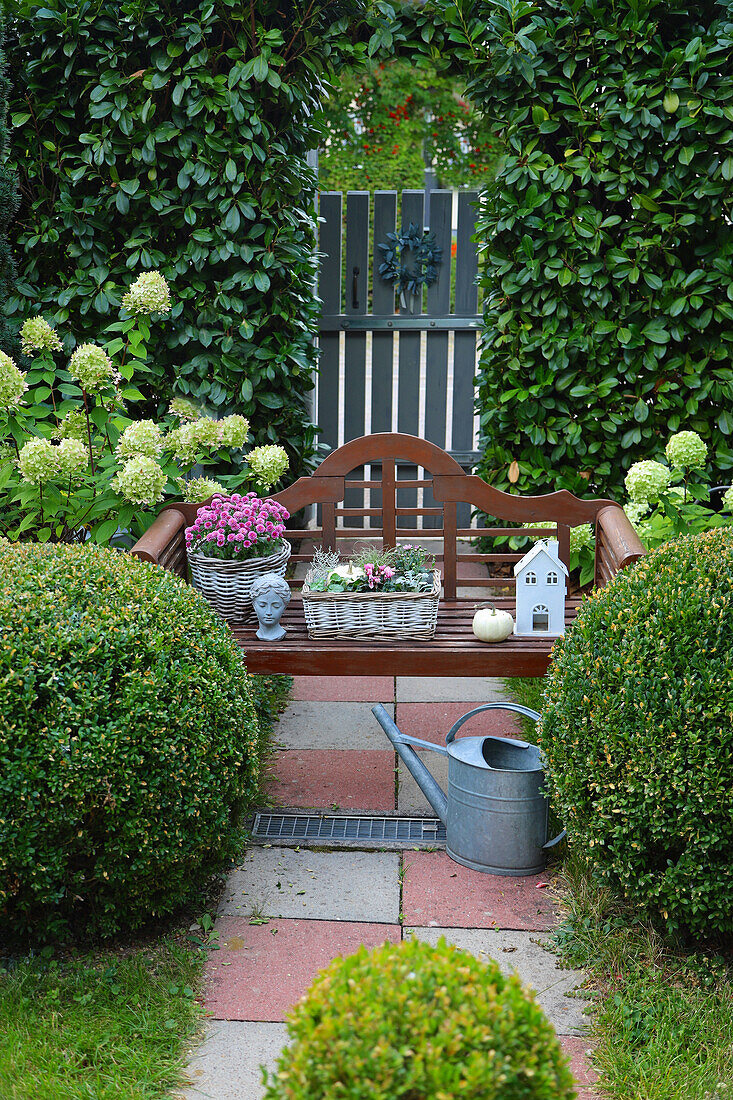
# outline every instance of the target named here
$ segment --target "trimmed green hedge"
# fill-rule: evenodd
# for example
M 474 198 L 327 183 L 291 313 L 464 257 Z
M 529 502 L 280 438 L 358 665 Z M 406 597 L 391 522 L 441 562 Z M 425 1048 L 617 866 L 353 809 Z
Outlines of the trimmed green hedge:
M 725 5 L 709 0 L 694 4 L 649 0 L 633 4 L 600 0 L 510 4 L 480 1 L 454 7 L 450 39 L 454 55 L 470 74 L 468 94 L 498 126 L 508 152 L 498 175 L 484 193 L 479 223 L 485 326 L 478 399 L 485 456 L 479 472 L 497 486 L 506 488 L 511 461 L 519 462 L 518 490 L 555 489 L 621 491 L 625 466 L 657 448 L 659 434 L 687 427 L 702 434 L 720 471 L 733 469 L 733 235 L 733 86 L 730 59 L 733 48 L 733 20 Z
M 0 546 L 0 920 L 4 935 L 55 938 L 83 932 L 107 937 L 173 911 L 236 853 L 238 824 L 257 788 L 260 737 L 247 674 L 231 632 L 204 599 L 174 575 L 119 552 L 93 546 Z
M 368 949 L 362 945 L 355 954 L 332 961 L 293 1010 L 288 1027 L 291 1043 L 281 1054 L 276 1071 L 267 1077 L 266 1100 L 320 1100 L 338 1096 L 376 1100 L 416 1100 L 420 1098 L 481 1098 L 485 1100 L 569 1100 L 576 1095 L 566 1059 L 552 1025 L 516 975 L 504 976 L 495 959 L 481 960 L 441 939 L 436 946 L 415 940 Z
M 171 283 L 175 303 L 167 344 L 149 380 L 156 397 L 174 388 L 223 410 L 248 414 L 258 442 L 278 441 L 287 447 L 296 475 L 313 453 L 314 432 L 306 423 L 316 357 L 312 341 L 318 306 L 315 296 L 314 176 L 306 166 L 306 152 L 317 146 L 321 133 L 313 120 L 328 72 L 345 57 L 358 56 L 366 46 L 351 41 L 352 24 L 358 31 L 367 3 L 336 0 L 283 4 L 276 0 L 198 0 L 176 5 L 163 0 L 100 0 L 92 5 L 70 0 L 21 1 L 13 28 L 13 149 L 23 188 L 17 241 L 21 277 L 11 307 L 23 316 L 37 309 L 58 323 L 69 321 L 80 340 L 97 335 L 98 318 L 119 306 L 120 291 L 140 269 L 159 268 Z
M 570 633 L 555 643 L 538 736 L 549 763 L 548 778 L 553 804 L 567 827 L 571 847 L 588 856 L 597 877 L 649 913 L 670 932 L 688 932 L 700 938 L 733 932 L 733 530 L 720 529 L 666 543 L 583 603 Z

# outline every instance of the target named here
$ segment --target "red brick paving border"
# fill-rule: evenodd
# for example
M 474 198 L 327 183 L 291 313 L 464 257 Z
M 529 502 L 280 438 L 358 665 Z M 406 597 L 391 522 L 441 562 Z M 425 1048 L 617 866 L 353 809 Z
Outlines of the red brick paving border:
M 570 1067 L 579 1088 L 584 1089 L 591 1089 L 598 1079 L 598 1074 L 591 1063 L 589 1051 L 591 1051 L 593 1045 L 587 1037 L 563 1035 L 559 1037 L 561 1045 L 564 1051 L 570 1058 Z
M 544 875 L 521 877 L 495 876 L 465 868 L 449 858 L 444 852 L 403 852 L 404 879 L 402 907 L 405 925 L 474 928 L 488 928 L 495 927 L 512 930 L 543 931 L 551 929 L 556 923 L 551 894 L 547 888 L 538 888 L 538 884 L 549 881 Z
M 397 724 L 403 733 L 443 745 L 448 731 L 457 720 L 480 704 L 468 701 L 450 702 L 409 702 L 397 704 Z M 490 710 L 469 719 L 459 732 L 457 736 L 501 736 L 525 738 L 518 716 L 507 711 Z
M 394 752 L 388 750 L 287 750 L 276 753 L 270 764 L 269 796 L 276 805 L 289 808 L 322 809 L 338 807 L 340 811 L 393 813 L 395 809 L 395 797 Z
M 289 1010 L 308 989 L 316 976 L 335 957 L 353 954 L 362 943 L 371 948 L 387 941 L 399 942 L 401 937 L 400 925 L 293 919 L 276 919 L 262 925 L 253 925 L 244 917 L 220 917 L 216 925 L 220 938 L 221 950 L 210 953 L 207 963 L 205 1005 L 214 1019 L 281 1022 Z
M 310 676 L 295 676 L 291 699 L 299 701 L 360 701 L 389 703 L 394 697 L 394 680 L 390 677 L 360 677 L 356 676 L 340 677 Z

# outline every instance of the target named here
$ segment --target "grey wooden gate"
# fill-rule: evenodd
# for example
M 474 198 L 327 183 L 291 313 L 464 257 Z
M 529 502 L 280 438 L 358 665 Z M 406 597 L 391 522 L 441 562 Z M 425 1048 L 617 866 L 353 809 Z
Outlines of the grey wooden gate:
M 319 338 L 321 353 L 317 390 L 316 421 L 321 429 L 320 440 L 332 449 L 351 439 L 373 432 L 398 431 L 421 436 L 448 450 L 467 470 L 477 461 L 474 397 L 478 331 L 480 327 L 476 282 L 477 254 L 471 239 L 474 232 L 476 192 L 459 192 L 457 199 L 457 227 L 453 260 L 453 192 L 430 192 L 430 228 L 443 254 L 436 282 L 399 309 L 392 285 L 381 278 L 378 271 L 382 258 L 378 246 L 392 232 L 414 223 L 423 228 L 425 199 L 424 190 L 403 191 L 399 216 L 397 191 L 376 192 L 371 212 L 369 192 L 349 192 L 346 196 L 345 219 L 341 192 L 321 192 L 319 206 L 319 250 L 321 254 L 318 289 L 322 304 Z M 428 528 L 438 523 L 429 513 L 435 502 L 423 498 L 423 489 L 402 489 L 402 506 L 417 511 L 405 524 Z M 408 466 L 398 471 L 398 478 L 414 480 L 423 474 Z M 362 504 L 352 489 L 346 506 Z M 453 292 L 451 286 L 452 261 L 455 272 Z

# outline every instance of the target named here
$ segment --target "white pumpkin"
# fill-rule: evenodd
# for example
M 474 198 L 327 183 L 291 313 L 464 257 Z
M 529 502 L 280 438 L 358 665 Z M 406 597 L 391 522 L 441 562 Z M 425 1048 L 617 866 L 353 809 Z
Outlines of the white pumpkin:
M 490 607 L 477 610 L 473 619 L 473 633 L 481 642 L 496 643 L 504 641 L 513 632 L 514 620 L 509 612 Z

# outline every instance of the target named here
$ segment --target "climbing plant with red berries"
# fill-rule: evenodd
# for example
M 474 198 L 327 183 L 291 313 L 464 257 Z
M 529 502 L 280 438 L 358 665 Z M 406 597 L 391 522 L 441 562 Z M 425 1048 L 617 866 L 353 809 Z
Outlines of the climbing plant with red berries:
M 460 84 L 451 76 L 442 75 L 426 64 L 416 67 L 413 61 L 404 58 L 382 63 L 373 63 L 364 71 L 344 74 L 324 108 L 324 134 L 319 173 L 322 187 L 337 190 L 360 189 L 369 190 L 415 188 L 423 187 L 426 160 L 431 163 L 442 187 L 468 187 L 482 185 L 488 174 L 493 173 L 500 146 L 488 125 L 461 94 Z

